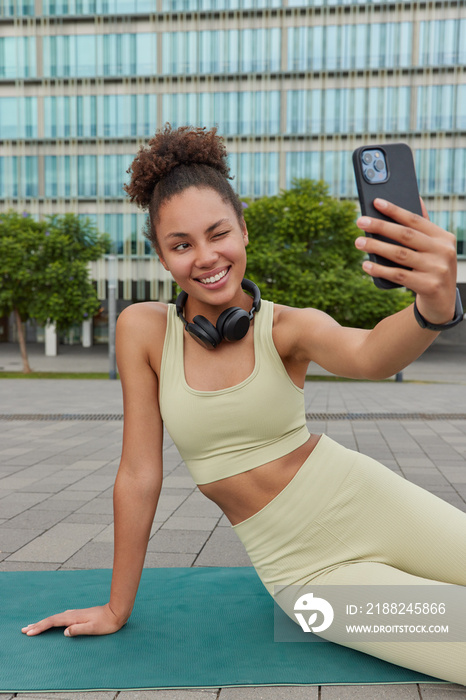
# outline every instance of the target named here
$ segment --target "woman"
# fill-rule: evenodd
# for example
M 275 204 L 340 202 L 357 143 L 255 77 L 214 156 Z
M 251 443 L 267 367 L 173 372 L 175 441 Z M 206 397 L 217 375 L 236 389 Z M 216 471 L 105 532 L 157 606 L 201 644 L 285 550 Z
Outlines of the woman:
M 341 447 L 325 436 L 309 434 L 305 424 L 303 390 L 307 368 L 311 360 L 337 375 L 380 380 L 403 369 L 430 345 L 438 333 L 420 326 L 411 307 L 381 321 L 372 331 L 342 327 L 320 310 L 285 308 L 260 299 L 258 291 L 244 282 L 248 236 L 241 205 L 229 183 L 225 147 L 215 130 L 165 127 L 135 157 L 127 191 L 132 200 L 149 211 L 149 236 L 162 263 L 184 292 L 176 306 L 150 302 L 132 305 L 121 314 L 117 327 L 117 356 L 125 403 L 122 457 L 114 489 L 115 551 L 110 601 L 104 606 L 58 614 L 22 629 L 31 637 L 53 626 L 65 626 L 65 636 L 114 633 L 128 621 L 133 607 L 162 481 L 162 420 L 167 427 L 201 491 L 221 507 L 242 540 L 263 583 L 273 595 L 275 586 L 316 584 L 425 584 L 436 582 L 466 586 L 466 515 L 364 456 Z M 399 223 L 360 219 L 357 224 L 365 231 L 383 233 L 406 248 L 362 236 L 356 240 L 357 248 L 383 256 L 413 269 L 390 268 L 364 262 L 367 273 L 401 283 L 416 292 L 417 311 L 432 324 L 446 324 L 455 316 L 456 238 L 427 220 L 380 200 L 376 207 Z M 365 643 L 352 645 L 389 661 L 455 682 L 466 684 L 466 643 Z

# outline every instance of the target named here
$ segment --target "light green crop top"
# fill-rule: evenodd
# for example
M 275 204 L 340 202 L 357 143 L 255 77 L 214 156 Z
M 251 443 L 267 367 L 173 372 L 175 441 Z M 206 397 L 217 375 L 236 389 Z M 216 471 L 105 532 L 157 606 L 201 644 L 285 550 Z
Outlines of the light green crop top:
M 309 436 L 305 421 L 304 392 L 292 382 L 274 345 L 272 337 L 273 303 L 262 300 L 260 311 L 255 314 L 253 328 L 254 337 L 255 367 L 250 376 L 237 385 L 219 391 L 202 391 L 193 389 L 187 384 L 184 373 L 183 324 L 177 316 L 174 304 L 168 304 L 167 327 L 163 350 L 160 381 L 160 404 L 162 419 L 181 456 L 197 484 L 205 484 L 250 470 L 287 454 L 306 442 Z

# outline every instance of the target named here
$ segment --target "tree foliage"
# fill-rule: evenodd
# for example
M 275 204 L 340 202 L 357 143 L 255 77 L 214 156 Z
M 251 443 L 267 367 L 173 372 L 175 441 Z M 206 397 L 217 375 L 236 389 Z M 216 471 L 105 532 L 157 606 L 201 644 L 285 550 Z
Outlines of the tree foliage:
M 361 265 L 365 255 L 354 246 L 354 239 L 362 233 L 355 225 L 356 211 L 354 203 L 333 199 L 328 192 L 328 187 L 323 181 L 295 180 L 292 188 L 277 195 L 250 202 L 244 213 L 249 235 L 247 276 L 258 284 L 264 297 L 285 305 L 317 308 L 328 313 L 342 325 L 366 328 L 371 328 L 381 319 L 402 309 L 412 302 L 412 294 L 404 290 L 379 290 L 368 275 L 364 274 Z
M 87 219 L 83 220 L 73 214 L 49 217 L 44 220 L 36 221 L 26 213 L 20 214 L 10 211 L 0 214 L 0 316 L 14 312 L 18 323 L 18 332 L 21 340 L 22 334 L 21 323 L 31 318 L 36 320 L 39 325 L 45 326 L 48 322 L 56 324 L 58 330 L 65 330 L 75 323 L 94 315 L 100 306 L 88 272 L 88 262 L 100 258 L 109 246 L 108 235 L 99 233 L 93 223 Z
M 48 321 L 56 323 L 58 329 L 65 330 L 74 323 L 94 314 L 98 309 L 99 303 L 88 273 L 87 263 L 102 256 L 108 245 L 106 236 L 99 233 L 89 220 L 82 220 L 73 214 L 49 217 L 43 221 L 35 221 L 32 217 L 12 211 L 0 215 L 0 315 L 8 314 L 16 308 L 19 312 L 22 320 L 33 318 L 42 326 Z

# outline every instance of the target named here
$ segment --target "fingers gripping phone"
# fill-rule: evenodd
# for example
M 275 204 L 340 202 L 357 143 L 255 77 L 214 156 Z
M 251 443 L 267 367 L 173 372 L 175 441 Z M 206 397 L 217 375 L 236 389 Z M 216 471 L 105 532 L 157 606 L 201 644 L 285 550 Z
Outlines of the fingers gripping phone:
M 373 202 L 375 198 L 382 198 L 414 213 L 422 215 L 422 211 L 412 152 L 408 145 L 403 143 L 388 144 L 360 147 L 353 152 L 353 163 L 361 211 L 362 215 L 389 221 L 394 221 L 383 215 L 374 207 Z M 396 263 L 378 255 L 369 254 L 370 261 L 383 265 L 394 267 L 403 267 Z M 383 278 L 373 278 L 376 286 L 382 289 L 389 289 L 402 286 Z M 366 236 L 393 243 L 393 240 L 383 236 L 366 232 Z

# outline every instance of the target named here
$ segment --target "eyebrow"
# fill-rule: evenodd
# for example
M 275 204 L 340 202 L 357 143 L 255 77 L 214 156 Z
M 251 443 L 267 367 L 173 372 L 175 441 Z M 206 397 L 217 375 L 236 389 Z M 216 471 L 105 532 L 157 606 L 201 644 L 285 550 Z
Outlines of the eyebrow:
M 205 233 L 210 233 L 218 227 L 226 223 L 230 224 L 230 220 L 227 218 L 223 218 L 210 225 L 205 231 Z M 167 239 L 176 238 L 183 239 L 189 237 L 189 233 L 179 232 L 172 232 L 167 235 Z

